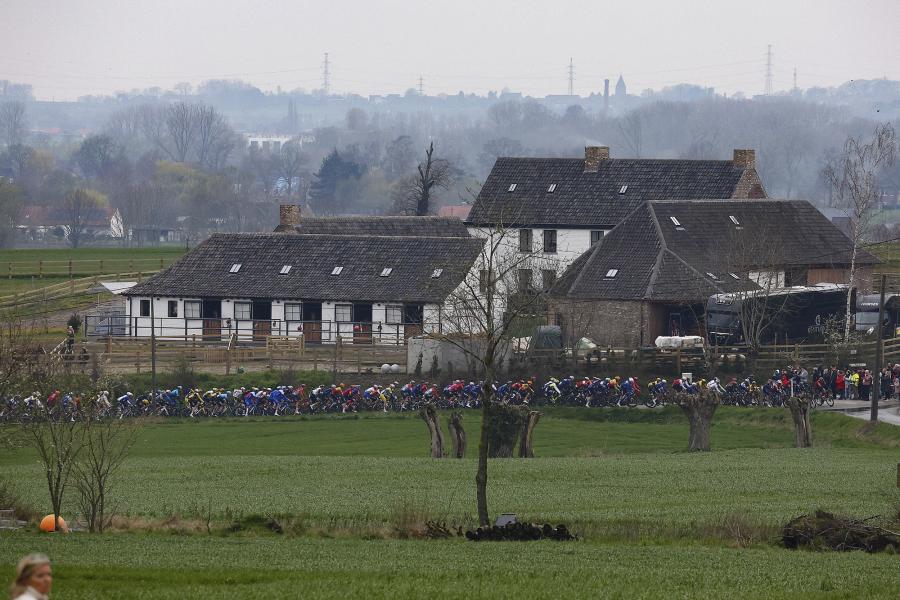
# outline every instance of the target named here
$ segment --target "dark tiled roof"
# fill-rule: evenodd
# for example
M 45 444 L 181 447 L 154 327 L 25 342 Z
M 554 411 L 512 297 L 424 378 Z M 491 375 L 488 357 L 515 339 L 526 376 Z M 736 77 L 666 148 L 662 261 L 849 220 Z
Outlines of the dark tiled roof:
M 274 234 L 215 234 L 200 244 L 169 268 L 130 289 L 127 295 L 149 295 L 182 297 L 345 300 L 379 302 L 392 301 L 415 302 L 442 302 L 462 280 L 479 254 L 484 241 L 476 238 L 432 237 L 397 237 L 318 235 L 302 234 L 290 235 Z M 283 265 L 293 265 L 287 275 L 278 274 Z M 241 264 L 239 272 L 232 274 L 228 271 L 236 262 Z M 384 268 L 393 268 L 389 276 L 379 276 Z M 338 265 L 344 268 L 339 275 L 330 275 Z M 432 278 L 434 269 L 444 269 L 439 277 Z
M 600 161 L 597 172 L 584 172 L 584 160 L 571 158 L 498 158 L 471 211 L 467 222 L 476 225 L 493 225 L 499 222 L 509 225 L 555 226 L 612 228 L 643 201 L 662 199 L 720 199 L 732 197 L 746 169 L 730 161 L 715 160 L 608 159 Z M 551 184 L 557 184 L 554 192 L 547 192 Z M 625 184 L 628 188 L 623 195 L 618 192 Z M 508 191 L 510 184 L 517 184 L 513 192 Z
M 469 237 L 468 229 L 460 218 L 431 216 L 420 217 L 414 216 L 337 216 L 335 217 L 303 217 L 296 229 L 299 233 L 331 235 L 357 235 L 446 237 Z
M 665 301 L 685 301 L 702 298 L 716 293 L 739 291 L 758 287 L 746 277 L 749 270 L 805 266 L 845 268 L 850 264 L 852 249 L 850 240 L 809 203 L 804 201 L 756 200 L 706 200 L 668 201 L 647 202 L 638 207 L 596 245 L 569 267 L 553 290 L 555 294 L 571 298 L 594 299 L 645 299 Z M 870 265 L 878 260 L 867 251 L 859 251 L 857 264 Z M 619 270 L 614 278 L 604 277 L 610 269 Z M 672 220 L 672 216 L 679 222 L 680 230 Z

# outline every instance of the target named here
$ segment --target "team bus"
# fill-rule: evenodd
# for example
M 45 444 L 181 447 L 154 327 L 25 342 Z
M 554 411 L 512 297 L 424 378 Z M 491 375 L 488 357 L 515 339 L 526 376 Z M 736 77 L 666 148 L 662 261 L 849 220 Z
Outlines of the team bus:
M 843 315 L 846 310 L 847 294 L 851 293 L 851 307 L 855 299 L 855 293 L 846 285 L 822 283 L 817 285 L 788 287 L 768 292 L 762 291 L 716 294 L 708 299 L 706 315 L 707 332 L 710 343 L 722 345 L 740 345 L 745 343 L 742 322 L 744 317 L 757 319 L 761 318 L 771 321 L 763 328 L 760 343 L 768 343 L 775 341 L 801 342 L 821 339 L 826 321 L 831 317 Z M 744 303 L 756 303 L 756 306 L 744 306 Z M 767 315 L 762 317 L 751 315 Z
M 880 297 L 879 293 L 871 295 L 860 295 L 856 298 L 855 331 L 873 335 L 877 330 Z M 900 326 L 900 294 L 885 294 L 885 300 L 884 319 L 882 325 L 884 338 L 898 337 Z

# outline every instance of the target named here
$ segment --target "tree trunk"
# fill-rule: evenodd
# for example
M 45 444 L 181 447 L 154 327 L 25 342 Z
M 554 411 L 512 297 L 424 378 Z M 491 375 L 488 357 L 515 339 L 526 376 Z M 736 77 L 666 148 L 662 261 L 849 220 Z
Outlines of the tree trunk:
M 533 447 L 533 431 L 539 420 L 542 413 L 535 411 L 530 411 L 525 417 L 522 427 L 520 438 L 518 456 L 521 458 L 534 458 Z
M 501 404 L 496 404 L 490 409 L 489 424 L 490 431 L 488 449 L 488 457 L 493 458 L 513 458 L 518 440 L 523 429 L 526 414 L 524 409 L 520 407 Z
M 788 399 L 787 405 L 791 412 L 795 430 L 795 447 L 802 448 L 812 447 L 811 425 L 809 416 L 810 410 L 810 398 L 805 396 L 795 396 Z
M 451 416 L 448 426 L 451 438 L 452 448 L 452 456 L 459 459 L 464 458 L 467 446 L 467 437 L 460 420 L 462 416 L 460 412 L 454 412 Z
M 493 399 L 493 375 L 489 361 L 486 370 L 486 376 L 483 385 L 484 395 L 482 409 L 482 417 L 479 448 L 478 463 L 476 475 L 476 501 L 480 527 L 490 526 L 490 522 L 487 503 L 487 493 L 486 495 L 490 417 L 490 410 Z
M 702 390 L 700 394 L 680 394 L 676 395 L 676 401 L 688 419 L 690 431 L 689 436 L 689 451 L 710 451 L 710 428 L 712 418 L 718 406 L 718 399 L 716 395 Z
M 443 447 L 443 437 L 439 422 L 439 416 L 434 404 L 427 404 L 420 409 L 420 415 L 426 423 L 430 432 L 431 444 L 431 449 L 430 454 L 432 458 L 443 458 L 444 454 Z

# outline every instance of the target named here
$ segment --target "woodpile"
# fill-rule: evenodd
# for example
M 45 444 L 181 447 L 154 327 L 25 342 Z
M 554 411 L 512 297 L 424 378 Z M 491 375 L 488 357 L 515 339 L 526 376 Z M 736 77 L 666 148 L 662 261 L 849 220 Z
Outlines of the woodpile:
M 859 550 L 872 553 L 890 549 L 895 552 L 900 550 L 900 534 L 870 523 L 875 517 L 861 520 L 847 517 L 840 517 L 821 510 L 812 514 L 802 515 L 791 520 L 783 527 L 782 542 L 785 547 L 791 549 L 801 549 L 844 551 Z

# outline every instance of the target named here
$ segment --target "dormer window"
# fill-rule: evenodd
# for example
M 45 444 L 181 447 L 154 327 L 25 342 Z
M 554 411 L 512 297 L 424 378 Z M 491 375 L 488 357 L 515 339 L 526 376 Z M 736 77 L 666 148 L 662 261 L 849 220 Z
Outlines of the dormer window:
M 550 184 L 547 191 L 549 193 L 554 193 L 557 186 L 557 184 L 553 183 L 554 184 Z
M 677 218 L 673 216 L 670 216 L 670 219 L 673 224 L 677 227 L 681 227 L 681 224 Z
M 289 273 L 292 267 L 292 265 L 285 265 L 280 269 L 279 273 L 283 275 L 285 275 Z
M 729 218 L 732 223 L 737 226 L 740 226 L 740 223 L 738 219 L 733 215 L 729 215 Z
M 616 277 L 619 271 L 618 269 L 610 269 L 606 272 L 605 277 L 607 279 L 612 279 Z
M 334 267 L 334 268 L 331 273 L 332 276 L 336 276 L 341 274 L 343 267 L 341 266 L 337 266 L 339 267 Z
M 713 273 L 711 272 L 706 272 L 706 275 L 712 279 L 717 282 L 720 281 L 719 277 Z
M 380 276 L 383 277 L 389 277 L 392 271 L 392 268 L 385 268 L 381 271 Z
M 620 188 L 618 193 L 621 195 L 623 195 L 627 192 L 628 186 L 629 185 L 622 185 Z
M 431 278 L 438 278 L 442 275 L 443 271 L 443 269 L 439 268 L 438 269 L 434 269 L 431 275 Z
M 731 277 L 735 280 L 739 280 L 740 278 L 738 275 L 732 272 L 730 272 L 729 275 Z
M 507 191 L 510 193 L 515 191 L 517 184 L 515 183 L 511 183 L 513 184 L 510 184 Z
M 239 272 L 242 265 L 241 263 L 234 263 L 231 267 L 229 271 L 229 273 L 237 273 Z

